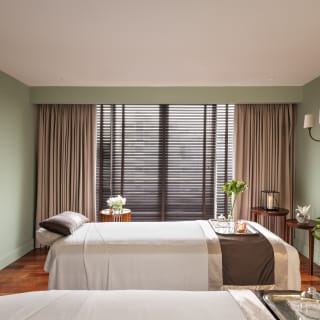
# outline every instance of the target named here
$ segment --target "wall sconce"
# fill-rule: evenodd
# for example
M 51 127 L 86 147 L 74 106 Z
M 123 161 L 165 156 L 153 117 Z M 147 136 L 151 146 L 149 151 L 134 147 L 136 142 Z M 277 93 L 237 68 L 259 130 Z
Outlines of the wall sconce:
M 309 132 L 309 136 L 310 136 L 312 140 L 319 142 L 320 142 L 320 139 L 314 138 L 311 133 L 311 130 L 314 126 L 314 118 L 313 114 L 305 114 L 304 119 L 304 126 L 305 130 L 307 128 Z M 319 124 L 320 122 L 320 109 L 319 111 Z

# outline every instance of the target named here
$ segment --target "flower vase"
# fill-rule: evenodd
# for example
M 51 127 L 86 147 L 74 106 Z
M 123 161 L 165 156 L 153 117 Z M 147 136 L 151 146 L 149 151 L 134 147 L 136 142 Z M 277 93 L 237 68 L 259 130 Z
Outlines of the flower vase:
M 113 207 L 113 213 L 116 214 L 121 214 L 122 210 L 122 207 L 120 206 L 115 206 L 117 207 Z
M 308 223 L 310 219 L 310 216 L 307 214 L 305 214 L 301 212 L 297 209 L 296 210 L 296 219 L 298 223 Z
M 230 233 L 234 233 L 235 231 L 235 226 L 233 213 L 231 210 L 228 215 L 227 222 L 228 220 L 227 224 L 228 232 Z
M 233 212 L 230 211 L 228 215 L 227 221 L 230 222 L 234 222 L 234 219 Z

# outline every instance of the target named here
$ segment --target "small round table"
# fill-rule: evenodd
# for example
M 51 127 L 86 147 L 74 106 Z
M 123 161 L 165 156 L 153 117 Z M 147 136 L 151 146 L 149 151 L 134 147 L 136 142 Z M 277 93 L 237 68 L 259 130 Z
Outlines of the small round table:
M 290 219 L 286 221 L 286 231 L 287 237 L 286 241 L 292 245 L 293 235 L 292 229 L 298 229 L 307 230 L 309 234 L 309 271 L 310 275 L 313 275 L 313 266 L 314 246 L 314 238 L 312 234 L 312 230 L 316 224 L 316 223 L 311 220 L 307 223 L 300 223 L 295 219 Z
M 253 207 L 252 209 L 251 207 L 251 212 L 253 215 L 253 219 L 256 223 L 258 219 L 258 216 L 265 216 L 269 218 L 273 218 L 280 217 L 281 229 L 281 236 L 284 241 L 285 239 L 285 234 L 286 216 L 288 215 L 289 211 L 289 210 L 284 208 L 280 208 L 276 210 L 267 210 L 261 207 Z M 270 227 L 271 231 L 275 233 L 276 228 L 275 227 L 276 225 L 274 220 L 270 220 Z
M 130 222 L 131 220 L 131 210 L 129 209 L 123 208 L 121 213 L 114 214 L 108 209 L 104 209 L 99 212 L 100 214 L 100 222 Z

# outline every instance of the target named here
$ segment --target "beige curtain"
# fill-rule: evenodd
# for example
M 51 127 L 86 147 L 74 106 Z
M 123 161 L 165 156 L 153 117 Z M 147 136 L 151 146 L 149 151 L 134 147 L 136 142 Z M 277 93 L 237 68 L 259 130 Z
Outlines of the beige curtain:
M 94 105 L 38 105 L 38 167 L 37 198 L 36 221 L 36 229 L 39 226 L 39 222 L 53 215 L 66 211 L 72 211 L 79 212 L 87 216 L 91 221 L 95 221 L 95 167 L 96 145 L 96 109 Z
M 250 212 L 251 207 L 261 206 L 261 190 L 274 190 L 280 192 L 280 207 L 289 209 L 289 216 L 292 217 L 293 203 L 294 179 L 294 106 L 290 104 L 274 104 L 272 105 L 236 105 L 235 112 L 235 132 L 234 136 L 235 140 L 235 178 L 248 182 L 248 190 L 239 196 L 237 205 L 235 209 L 235 218 L 239 218 L 248 219 L 252 218 Z

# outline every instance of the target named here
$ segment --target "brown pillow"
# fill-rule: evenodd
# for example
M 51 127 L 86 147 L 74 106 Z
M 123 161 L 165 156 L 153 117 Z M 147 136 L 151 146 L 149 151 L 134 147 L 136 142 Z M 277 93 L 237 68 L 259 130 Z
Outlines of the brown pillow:
M 78 228 L 83 224 L 89 221 L 89 219 L 79 213 L 67 211 L 57 215 L 51 217 L 41 222 L 40 221 L 40 226 L 52 232 L 58 233 L 64 235 L 69 235 L 71 234 Z

